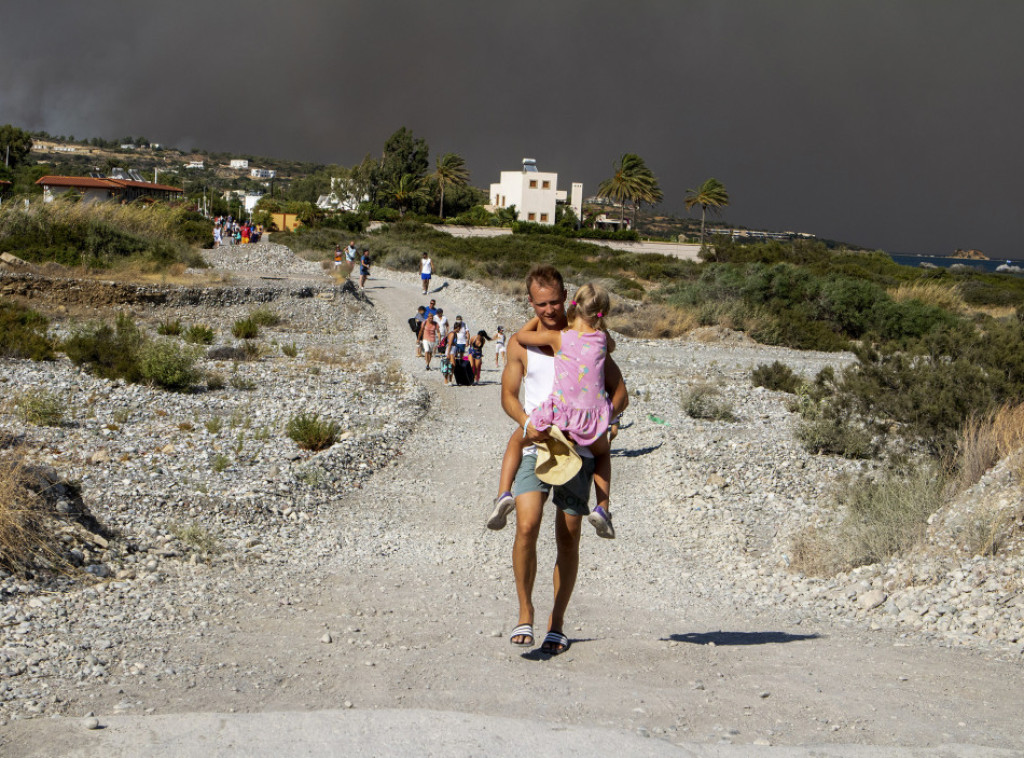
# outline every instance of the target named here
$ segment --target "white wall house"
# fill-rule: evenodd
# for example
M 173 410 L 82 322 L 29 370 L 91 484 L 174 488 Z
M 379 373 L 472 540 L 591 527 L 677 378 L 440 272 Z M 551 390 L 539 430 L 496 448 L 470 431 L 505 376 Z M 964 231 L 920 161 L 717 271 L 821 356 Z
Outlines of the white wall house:
M 200 170 L 204 170 L 204 161 L 200 160 L 196 161 L 191 161 L 185 164 L 185 169 Z
M 554 224 L 557 189 L 557 173 L 538 171 L 535 160 L 524 158 L 522 171 L 503 171 L 500 175 L 500 181 L 490 185 L 490 205 L 496 209 L 505 208 L 513 205 L 516 207 L 518 220 L 546 224 Z
M 231 159 L 229 165 L 231 169 L 248 169 L 249 165 L 248 159 Z
M 276 170 L 253 168 L 250 171 L 251 178 L 272 179 L 276 177 Z

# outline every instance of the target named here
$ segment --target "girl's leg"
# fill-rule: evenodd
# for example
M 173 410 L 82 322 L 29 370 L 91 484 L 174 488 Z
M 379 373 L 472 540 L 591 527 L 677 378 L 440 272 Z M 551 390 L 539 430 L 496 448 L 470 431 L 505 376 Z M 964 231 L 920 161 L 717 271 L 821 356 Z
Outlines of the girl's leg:
M 609 507 L 611 469 L 610 445 L 606 435 L 603 436 L 588 447 L 593 454 L 595 459 L 594 483 L 597 505 L 608 511 Z
M 515 501 L 511 494 L 515 476 L 521 463 L 523 443 L 522 434 L 513 431 L 503 457 L 499 485 L 499 493 L 493 503 L 493 509 L 486 523 L 487 528 L 494 530 L 501 530 L 506 526 L 508 517 L 515 509 Z
M 522 454 L 524 440 L 521 430 L 517 427 L 510 437 L 502 461 L 499 483 L 499 496 L 507 492 L 511 492 L 516 474 L 522 461 Z

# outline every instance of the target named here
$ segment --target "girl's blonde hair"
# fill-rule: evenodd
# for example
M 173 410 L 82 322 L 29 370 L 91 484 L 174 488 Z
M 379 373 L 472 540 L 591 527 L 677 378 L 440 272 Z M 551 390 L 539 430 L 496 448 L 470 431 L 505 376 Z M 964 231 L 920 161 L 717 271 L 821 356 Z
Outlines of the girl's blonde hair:
M 572 323 L 577 316 L 581 318 L 596 329 L 605 330 L 604 319 L 609 315 L 610 305 L 610 299 L 609 294 L 605 288 L 598 284 L 587 283 L 581 286 L 575 293 L 566 314 L 568 322 Z

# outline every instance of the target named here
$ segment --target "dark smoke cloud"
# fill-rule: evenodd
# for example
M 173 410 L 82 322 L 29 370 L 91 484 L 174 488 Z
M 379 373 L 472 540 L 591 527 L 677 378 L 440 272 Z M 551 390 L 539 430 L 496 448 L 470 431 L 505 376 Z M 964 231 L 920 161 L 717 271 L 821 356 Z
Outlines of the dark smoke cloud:
M 726 217 L 748 225 L 800 230 L 897 251 L 944 254 L 958 247 L 977 247 L 996 257 L 1022 257 L 1021 187 L 1024 54 L 1016 36 L 1024 24 L 1024 6 L 1014 2 L 734 2 L 592 1 L 489 3 L 465 0 L 350 2 L 246 0 L 152 4 L 96 0 L 23 4 L 0 13 L 0 122 L 81 137 L 139 135 L 187 149 L 192 146 L 350 165 L 379 150 L 388 134 L 405 124 L 437 153 L 452 150 L 466 157 L 474 183 L 484 187 L 526 155 L 592 193 L 622 152 L 638 152 L 661 180 L 666 210 L 682 213 L 685 191 L 713 175 L 724 182 L 734 199 Z

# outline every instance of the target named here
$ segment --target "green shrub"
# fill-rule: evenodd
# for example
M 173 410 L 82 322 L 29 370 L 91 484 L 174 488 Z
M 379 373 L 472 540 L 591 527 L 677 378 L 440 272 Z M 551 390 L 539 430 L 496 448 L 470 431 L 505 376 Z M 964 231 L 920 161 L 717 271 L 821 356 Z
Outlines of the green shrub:
M 801 383 L 799 376 L 785 364 L 776 361 L 771 364 L 760 364 L 752 372 L 752 380 L 753 386 L 759 386 L 772 390 L 795 394 Z
M 225 454 L 218 454 L 213 457 L 212 466 L 213 470 L 218 473 L 222 472 L 228 468 L 230 464 L 230 460 Z
M 295 358 L 298 354 L 298 348 L 295 342 L 293 342 L 286 344 L 281 345 L 281 352 L 285 355 L 291 358 Z
M 257 322 L 250 318 L 236 320 L 231 328 L 231 332 L 234 337 L 247 340 L 256 338 L 259 333 L 259 326 Z
M 317 415 L 304 413 L 293 417 L 287 422 L 286 429 L 287 436 L 296 442 L 300 448 L 316 451 L 326 449 L 335 443 L 339 428 L 336 422 L 329 422 L 321 420 Z
M 152 383 L 164 389 L 175 391 L 185 391 L 198 382 L 201 376 L 195 367 L 197 356 L 193 349 L 183 347 L 179 344 L 169 341 L 162 340 L 145 343 L 139 351 L 138 364 L 141 379 Z
M 32 262 L 54 261 L 67 266 L 85 265 L 104 268 L 130 263 L 140 263 L 150 269 L 164 269 L 176 263 L 203 266 L 201 256 L 192 249 L 187 225 L 180 222 L 190 213 L 158 202 L 152 205 L 103 203 L 45 203 L 38 201 L 26 208 L 20 203 L 4 203 L 0 208 L 0 249 L 17 250 L 19 256 Z M 205 221 L 203 234 L 212 239 L 210 224 Z
M 209 391 L 215 391 L 222 390 L 226 385 L 226 381 L 222 373 L 216 372 L 208 372 L 206 375 L 206 386 Z
M 239 374 L 235 373 L 231 376 L 230 382 L 232 387 L 241 391 L 251 391 L 256 389 L 257 385 L 255 381 L 247 378 Z
M 86 325 L 76 330 L 64 341 L 62 348 L 71 361 L 104 378 L 111 379 L 121 378 L 134 383 L 141 379 L 141 371 L 138 364 L 138 353 L 146 340 L 130 315 L 120 313 L 114 327 L 104 323 Z
M 737 420 L 731 405 L 726 401 L 721 399 L 721 392 L 715 387 L 708 384 L 698 384 L 690 389 L 683 397 L 683 410 L 692 418 L 705 420 L 726 421 L 731 422 Z
M 209 345 L 213 343 L 215 336 L 214 330 L 210 327 L 204 324 L 193 324 L 184 331 L 183 338 L 186 342 L 193 344 Z
M 282 321 L 281 316 L 273 310 L 267 307 L 261 307 L 251 312 L 248 319 L 259 326 L 274 326 L 279 325 Z
M 11 302 L 0 300 L 0 357 L 39 360 L 52 360 L 56 357 L 52 340 L 47 336 L 48 320 L 37 312 Z
M 203 423 L 209 433 L 215 435 L 219 433 L 223 427 L 223 418 L 216 416 Z
M 834 414 L 824 414 L 816 417 L 802 420 L 798 425 L 796 433 L 797 438 L 809 452 L 817 454 L 836 455 L 853 459 L 864 459 L 872 457 L 876 450 L 871 433 L 845 417 Z
M 35 389 L 24 392 L 14 398 L 14 405 L 18 416 L 22 421 L 38 426 L 62 426 L 66 415 L 66 400 L 55 393 L 40 389 Z
M 176 319 L 172 321 L 170 320 L 160 322 L 157 326 L 156 330 L 157 334 L 164 336 L 178 336 L 182 334 L 182 325 L 180 320 Z

